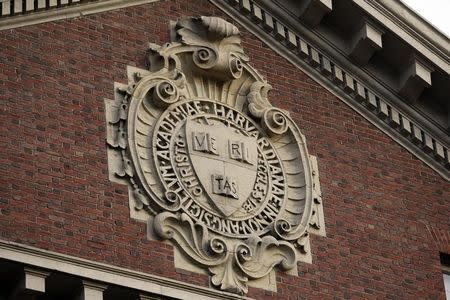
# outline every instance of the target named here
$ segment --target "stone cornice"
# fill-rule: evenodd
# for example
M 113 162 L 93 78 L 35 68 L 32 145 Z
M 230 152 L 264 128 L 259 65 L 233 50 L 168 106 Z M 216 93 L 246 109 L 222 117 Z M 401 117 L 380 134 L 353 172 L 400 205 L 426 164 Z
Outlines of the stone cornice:
M 450 74 L 450 39 L 432 25 L 426 21 L 409 7 L 400 1 L 386 0 L 380 0 L 376 1 L 370 0 L 351 0 L 369 14 L 378 20 L 421 53 L 447 73 Z
M 18 7 L 16 12 L 8 10 L 8 15 L 1 11 L 0 12 L 0 30 L 4 30 L 38 24 L 58 20 L 74 18 L 97 13 L 118 9 L 131 6 L 144 4 L 158 1 L 160 0 L 105 0 L 89 1 L 77 3 L 81 1 L 73 1 L 69 4 L 65 6 L 59 7 L 56 5 L 47 5 L 45 0 L 43 1 L 39 0 L 37 3 L 38 7 L 34 7 L 34 1 L 30 2 L 33 3 L 33 8 L 29 10 Z M 13 2 L 10 0 L 2 0 L 4 6 L 6 3 Z M 50 1 L 49 4 L 56 3 L 56 1 Z
M 275 51 L 287 59 L 335 95 L 417 157 L 440 174 L 445 180 L 450 180 L 450 158 L 448 135 L 436 135 L 414 121 L 414 117 L 418 117 L 410 110 L 407 114 L 408 106 L 401 101 L 395 101 L 395 97 L 386 97 L 390 92 L 380 84 L 375 88 L 368 86 L 368 82 L 373 82 L 367 77 L 361 80 L 357 71 L 358 67 L 341 57 L 341 60 L 336 60 L 309 42 L 295 28 L 288 26 L 278 17 L 268 12 L 259 5 L 249 0 L 237 1 L 209 0 L 241 24 Z M 326 48 L 326 42 L 322 41 L 320 49 Z M 308 38 L 313 38 L 313 33 L 309 32 Z
M 401 99 L 394 89 L 363 65 L 359 65 L 355 64 L 340 45 L 335 44 L 323 36 L 321 32 L 316 29 L 305 26 L 296 16 L 282 8 L 283 7 L 277 3 L 281 0 L 257 0 L 265 10 L 263 14 L 265 15 L 270 13 L 274 19 L 278 19 L 285 27 L 289 27 L 301 39 L 310 44 L 315 48 L 320 49 L 320 53 L 332 59 L 334 64 L 339 66 L 354 77 L 357 78 L 387 102 L 392 105 L 404 115 L 422 127 L 440 141 L 444 145 L 450 148 L 450 137 L 443 128 L 436 125 L 430 118 L 425 116 L 416 108 Z M 281 39 L 281 46 L 285 45 L 285 41 Z
M 50 271 L 57 271 L 81 277 L 85 279 L 97 281 L 106 284 L 113 284 L 121 286 L 126 286 L 143 292 L 147 292 L 174 298 L 179 299 L 250 299 L 246 297 L 182 282 L 158 276 L 152 275 L 123 268 L 92 261 L 28 246 L 8 241 L 0 240 L 0 259 L 4 259 L 20 263 Z

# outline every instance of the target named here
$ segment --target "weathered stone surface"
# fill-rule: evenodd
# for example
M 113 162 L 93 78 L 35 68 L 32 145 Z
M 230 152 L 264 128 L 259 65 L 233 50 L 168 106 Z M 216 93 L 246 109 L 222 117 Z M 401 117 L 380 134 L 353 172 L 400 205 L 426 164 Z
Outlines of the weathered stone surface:
M 176 266 L 193 271 L 200 270 L 209 272 L 213 285 L 229 292 L 247 293 L 247 284 L 275 291 L 274 267 L 296 275 L 297 261 L 311 262 L 309 230 L 319 235 L 325 235 L 317 163 L 314 157 L 309 156 L 303 136 L 287 112 L 272 106 L 268 99 L 269 85 L 249 64 L 240 43 L 239 30 L 233 25 L 217 17 L 200 17 L 180 21 L 173 27 L 172 42 L 164 46 L 150 45 L 150 70 L 128 69 L 129 85 L 121 86 L 116 84 L 117 96 L 114 101 L 107 101 L 108 134 L 110 177 L 129 184 L 131 216 L 143 220 L 148 219 L 149 237 L 167 240 L 177 245 Z
M 417 100 L 425 88 L 432 86 L 431 75 L 433 69 L 423 62 L 416 58 L 413 58 L 409 65 L 404 71 L 401 77 L 400 90 L 399 92 L 401 96 L 405 98 L 408 102 L 413 103 Z
M 103 298 L 103 292 L 107 287 L 107 285 L 91 281 L 83 280 L 82 282 L 82 286 L 78 296 L 77 300 L 102 300 Z
M 316 26 L 321 23 L 322 18 L 332 10 L 332 0 L 307 0 L 301 2 L 300 8 L 299 17 L 306 23 L 312 27 Z
M 34 299 L 38 296 L 44 294 L 46 290 L 46 286 L 45 281 L 50 274 L 48 271 L 44 271 L 40 269 L 37 269 L 29 267 L 24 267 L 22 277 L 18 280 L 16 284 L 12 289 L 9 295 L 8 299 L 13 300 L 21 300 Z
M 382 47 L 382 38 L 383 32 L 376 26 L 370 22 L 363 20 L 365 21 L 361 24 L 361 28 L 354 34 L 350 48 L 350 56 L 354 61 L 360 65 L 364 65 L 368 63 L 368 62 L 375 52 L 380 50 Z

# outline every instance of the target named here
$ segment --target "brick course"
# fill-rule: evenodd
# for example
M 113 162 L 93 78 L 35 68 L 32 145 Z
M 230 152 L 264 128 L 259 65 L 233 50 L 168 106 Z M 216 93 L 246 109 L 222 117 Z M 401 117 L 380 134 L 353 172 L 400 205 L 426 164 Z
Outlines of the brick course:
M 131 7 L 74 19 L 58 21 L 0 32 L 0 125 L 0 140 L 3 146 L 0 156 L 0 238 L 58 252 L 129 268 L 205 286 L 209 285 L 208 277 L 174 269 L 172 247 L 164 243 L 146 240 L 146 224 L 129 219 L 127 187 L 109 182 L 107 167 L 104 98 L 113 98 L 113 82 L 126 82 L 126 65 L 146 68 L 147 42 L 162 44 L 169 40 L 168 29 L 169 21 L 197 15 L 216 15 L 231 20 L 206 0 L 185 1 L 176 0 Z M 243 34 L 243 46 L 253 65 L 274 88 L 269 97 L 276 106 L 289 110 L 307 139 L 310 154 L 318 156 L 327 232 L 327 238 L 312 237 L 313 264 L 299 264 L 299 278 L 277 272 L 278 294 L 251 288 L 248 296 L 260 299 L 335 299 L 445 299 L 438 251 L 450 253 L 450 185 L 436 173 L 315 82 L 237 24 Z

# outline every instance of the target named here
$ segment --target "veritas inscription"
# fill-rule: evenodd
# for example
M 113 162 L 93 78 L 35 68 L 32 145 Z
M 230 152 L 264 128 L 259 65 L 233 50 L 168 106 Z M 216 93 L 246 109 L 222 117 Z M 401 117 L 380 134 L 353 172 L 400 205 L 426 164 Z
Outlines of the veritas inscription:
M 193 218 L 205 224 L 212 230 L 226 235 L 241 236 L 265 232 L 281 210 L 285 193 L 285 184 L 283 170 L 279 159 L 269 140 L 260 131 L 251 119 L 238 111 L 226 105 L 206 100 L 194 100 L 181 103 L 167 109 L 156 126 L 155 134 L 156 148 L 155 155 L 161 180 L 172 193 L 181 200 L 183 209 Z

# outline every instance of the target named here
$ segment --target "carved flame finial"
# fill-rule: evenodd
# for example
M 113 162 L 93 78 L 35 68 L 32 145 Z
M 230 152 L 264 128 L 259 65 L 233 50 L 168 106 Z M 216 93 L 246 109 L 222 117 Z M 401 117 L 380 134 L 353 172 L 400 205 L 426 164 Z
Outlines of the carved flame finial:
M 220 18 L 216 17 L 212 17 L 202 16 L 200 18 L 203 24 L 207 27 L 210 34 L 210 37 L 214 37 L 218 39 L 221 39 L 235 35 L 239 35 L 240 34 L 238 28 L 232 24 Z

